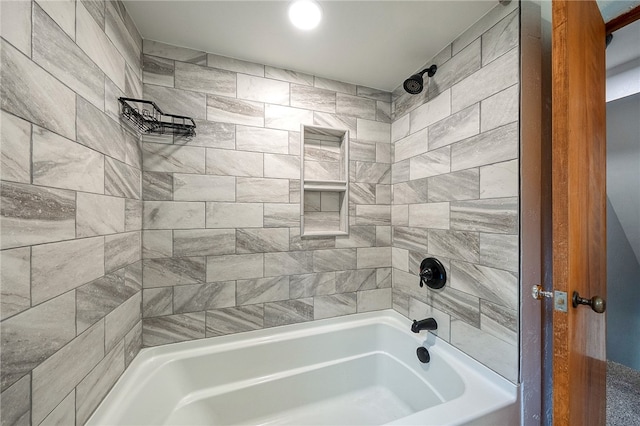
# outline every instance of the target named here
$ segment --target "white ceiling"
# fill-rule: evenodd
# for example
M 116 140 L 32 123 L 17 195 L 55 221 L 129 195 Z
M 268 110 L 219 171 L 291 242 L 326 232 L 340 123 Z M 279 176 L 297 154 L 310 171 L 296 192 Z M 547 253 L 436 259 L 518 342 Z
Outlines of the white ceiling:
M 287 13 L 288 1 L 254 1 L 126 0 L 125 4 L 143 38 L 296 71 L 388 91 L 392 91 L 442 49 L 499 3 L 497 0 L 383 1 L 320 1 L 323 11 L 323 20 L 318 28 L 309 32 L 299 31 L 288 22 Z

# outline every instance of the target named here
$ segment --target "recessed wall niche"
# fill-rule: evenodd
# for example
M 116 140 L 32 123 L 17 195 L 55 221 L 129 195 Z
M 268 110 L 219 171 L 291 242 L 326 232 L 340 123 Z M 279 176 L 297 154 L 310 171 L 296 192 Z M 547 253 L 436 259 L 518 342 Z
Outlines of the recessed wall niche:
M 344 130 L 302 125 L 301 130 L 301 191 L 301 237 L 348 235 L 348 200 L 349 130 Z

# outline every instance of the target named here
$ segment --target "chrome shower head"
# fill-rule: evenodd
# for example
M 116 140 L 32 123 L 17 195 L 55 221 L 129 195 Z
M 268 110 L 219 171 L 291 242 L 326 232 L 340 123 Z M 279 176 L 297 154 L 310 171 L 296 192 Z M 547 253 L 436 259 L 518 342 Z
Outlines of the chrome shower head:
M 422 91 L 424 86 L 423 75 L 427 72 L 428 77 L 432 77 L 437 72 L 437 67 L 435 64 L 412 76 L 405 80 L 403 86 L 406 92 L 410 94 L 417 94 Z

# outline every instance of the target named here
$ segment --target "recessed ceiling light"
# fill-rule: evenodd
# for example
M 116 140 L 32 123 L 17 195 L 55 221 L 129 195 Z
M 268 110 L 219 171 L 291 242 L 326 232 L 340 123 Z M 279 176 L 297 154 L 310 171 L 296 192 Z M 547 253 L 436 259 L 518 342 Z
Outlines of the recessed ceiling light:
M 310 30 L 316 27 L 319 23 L 322 17 L 322 10 L 319 4 L 313 0 L 295 0 L 289 7 L 289 17 L 294 26 L 303 30 Z

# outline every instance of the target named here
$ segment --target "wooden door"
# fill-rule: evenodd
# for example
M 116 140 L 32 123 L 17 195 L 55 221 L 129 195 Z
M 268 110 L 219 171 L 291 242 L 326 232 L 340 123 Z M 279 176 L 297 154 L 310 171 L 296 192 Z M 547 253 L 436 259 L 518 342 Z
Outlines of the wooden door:
M 605 314 L 598 314 L 586 306 L 571 307 L 571 296 L 574 290 L 587 299 L 597 295 L 606 300 L 606 191 L 605 26 L 595 0 L 578 1 L 552 0 L 552 94 L 553 98 L 552 139 L 553 289 L 568 292 L 568 312 L 553 311 L 553 422 L 557 425 L 604 425 L 606 413 L 606 369 Z

